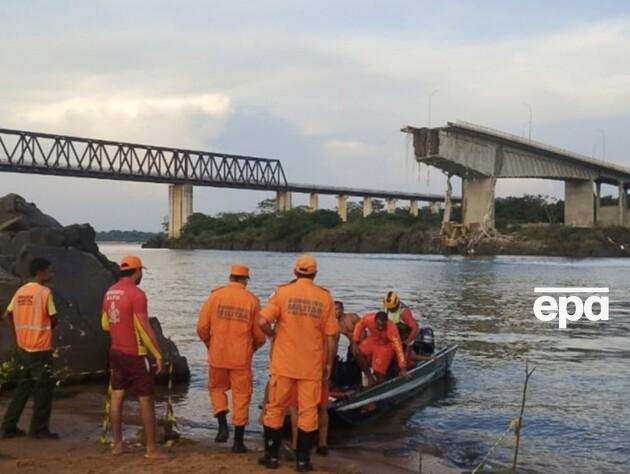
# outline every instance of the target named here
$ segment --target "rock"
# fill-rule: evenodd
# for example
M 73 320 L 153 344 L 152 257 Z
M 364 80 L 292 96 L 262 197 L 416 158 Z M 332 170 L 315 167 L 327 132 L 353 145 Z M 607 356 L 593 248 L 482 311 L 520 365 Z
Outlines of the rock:
M 32 203 L 28 203 L 20 196 L 16 194 L 8 194 L 0 199 L 0 230 L 5 231 L 13 231 L 26 230 L 39 227 L 50 228 L 60 228 L 61 226 L 58 221 L 42 212 Z M 3 226 L 9 224 L 8 228 Z
M 58 314 L 58 325 L 54 331 L 54 366 L 70 376 L 63 379 L 63 383 L 78 382 L 93 378 L 102 378 L 107 376 L 109 337 L 101 328 L 100 320 L 103 295 L 118 277 L 118 266 L 101 254 L 95 241 L 95 233 L 92 227 L 84 224 L 61 227 L 55 220 L 44 214 L 18 196 L 10 195 L 0 198 L 0 221 L 9 214 L 20 223 L 20 228 L 14 227 L 12 232 L 0 232 L 0 309 L 5 308 L 17 288 L 29 278 L 29 265 L 33 258 L 42 257 L 51 261 L 54 276 L 51 287 Z M 180 355 L 175 344 L 165 337 L 157 320 L 152 318 L 159 345 L 165 357 L 171 356 L 173 363 L 175 381 L 188 381 L 190 374 L 186 358 Z M 6 325 L 0 325 L 0 362 L 8 360 L 13 350 L 14 342 Z M 34 224 L 32 228 L 23 228 L 30 223 Z M 44 223 L 52 224 L 45 228 Z

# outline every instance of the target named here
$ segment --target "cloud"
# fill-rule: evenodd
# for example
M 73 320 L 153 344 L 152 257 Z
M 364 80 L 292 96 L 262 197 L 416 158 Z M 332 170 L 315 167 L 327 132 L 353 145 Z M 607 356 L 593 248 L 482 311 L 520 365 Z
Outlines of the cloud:
M 93 116 L 97 115 L 113 122 L 119 120 L 141 120 L 146 117 L 156 114 L 202 113 L 211 116 L 225 116 L 230 110 L 230 98 L 221 94 L 205 94 L 197 96 L 149 97 L 74 97 L 54 103 L 36 105 L 26 112 L 25 117 L 29 122 L 52 123 L 62 121 L 68 115 L 78 115 Z

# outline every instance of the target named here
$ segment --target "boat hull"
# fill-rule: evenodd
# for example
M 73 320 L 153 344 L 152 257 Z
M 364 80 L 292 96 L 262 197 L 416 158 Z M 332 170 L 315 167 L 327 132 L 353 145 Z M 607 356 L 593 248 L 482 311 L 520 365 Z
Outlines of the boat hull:
M 446 375 L 452 364 L 457 348 L 456 344 L 444 348 L 435 353 L 432 360 L 423 362 L 409 371 L 407 378 L 399 376 L 374 387 L 369 388 L 358 393 L 345 400 L 338 400 L 329 405 L 329 414 L 334 420 L 353 425 L 357 425 L 365 423 L 384 414 L 397 405 L 420 393 L 433 383 Z

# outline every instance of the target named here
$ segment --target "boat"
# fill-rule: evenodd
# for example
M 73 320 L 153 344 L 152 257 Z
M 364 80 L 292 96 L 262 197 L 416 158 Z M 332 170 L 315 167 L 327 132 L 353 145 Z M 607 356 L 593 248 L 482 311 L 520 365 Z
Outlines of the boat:
M 416 395 L 424 390 L 434 382 L 446 376 L 453 362 L 458 346 L 454 345 L 449 345 L 433 353 L 430 360 L 423 361 L 408 371 L 408 376 L 398 376 L 375 386 L 363 388 L 351 388 L 340 390 L 331 390 L 331 399 L 328 410 L 332 420 L 352 425 L 357 425 L 365 423 L 386 413 L 395 406 Z

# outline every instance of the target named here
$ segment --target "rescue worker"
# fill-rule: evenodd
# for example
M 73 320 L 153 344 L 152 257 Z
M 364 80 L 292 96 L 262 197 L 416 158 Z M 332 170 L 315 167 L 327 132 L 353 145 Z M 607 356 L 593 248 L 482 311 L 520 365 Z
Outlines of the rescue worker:
M 388 315 L 389 320 L 397 326 L 407 360 L 411 362 L 413 350 L 413 345 L 420 331 L 420 328 L 412 313 L 411 309 L 402 303 L 397 293 L 389 290 L 383 298 L 383 305 Z
M 2 427 L 2 437 L 9 438 L 24 436 L 25 432 L 18 428 L 19 419 L 31 394 L 33 399 L 33 412 L 28 436 L 38 439 L 59 439 L 58 434 L 49 431 L 49 423 L 51 414 L 54 383 L 52 376 L 53 353 L 52 348 L 52 329 L 57 325 L 56 310 L 51 291 L 46 285 L 51 281 L 50 261 L 42 258 L 34 258 L 28 267 L 33 280 L 19 288 L 13 297 L 3 316 L 9 325 L 15 338 L 17 349 L 15 360 L 18 365 L 18 382 L 11 401 L 6 410 Z
M 226 392 L 231 389 L 234 432 L 233 452 L 238 453 L 248 452 L 244 442 L 244 430 L 249 421 L 249 409 L 252 393 L 252 354 L 265 343 L 266 338 L 258 324 L 260 306 L 258 298 L 246 289 L 250 274 L 248 266 L 234 264 L 231 268 L 228 285 L 213 289 L 200 311 L 197 327 L 197 333 L 208 349 L 209 373 L 209 392 L 214 414 L 220 426 L 214 442 L 222 443 L 228 441 L 229 433 L 227 424 L 228 402 Z
M 113 439 L 112 454 L 119 455 L 125 452 L 122 435 L 122 420 L 123 404 L 126 392 L 130 389 L 139 399 L 140 411 L 145 437 L 146 459 L 165 459 L 169 457 L 159 449 L 156 442 L 156 423 L 154 401 L 154 376 L 163 371 L 163 358 L 158 345 L 156 337 L 149 321 L 146 295 L 138 286 L 142 280 L 144 265 L 138 256 L 128 256 L 123 258 L 120 264 L 120 279 L 105 293 L 101 323 L 103 329 L 111 334 L 110 364 L 112 389 L 110 415 Z M 148 358 L 149 353 L 155 359 L 157 368 L 154 372 Z
M 285 413 L 290 401 L 293 390 L 297 390 L 298 430 L 296 455 L 297 459 L 296 469 L 299 473 L 311 471 L 310 452 L 318 426 L 318 404 L 321 398 L 322 379 L 328 380 L 337 348 L 338 325 L 335 317 L 333 300 L 329 291 L 313 283 L 317 273 L 317 262 L 311 255 L 298 256 L 294 269 L 296 279 L 287 284 L 279 286 L 271 296 L 265 308 L 261 311 L 260 326 L 267 335 L 274 338 L 270 367 L 269 393 L 263 419 L 265 444 L 265 455 L 258 460 L 260 464 L 273 469 L 279 467 L 278 456 Z M 329 354 L 324 355 L 325 346 Z M 273 330 L 271 323 L 276 323 Z
M 400 338 L 397 327 L 392 321 L 388 320 L 387 313 L 382 311 L 375 313 L 370 313 L 364 316 L 361 320 L 355 327 L 353 337 L 353 342 L 359 346 L 360 353 L 369 361 L 377 383 L 382 383 L 385 379 L 387 373 L 395 354 L 400 371 L 400 375 L 407 376 L 406 366 L 406 362 Z M 368 336 L 361 340 L 362 335 L 366 328 L 369 333 Z

